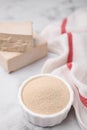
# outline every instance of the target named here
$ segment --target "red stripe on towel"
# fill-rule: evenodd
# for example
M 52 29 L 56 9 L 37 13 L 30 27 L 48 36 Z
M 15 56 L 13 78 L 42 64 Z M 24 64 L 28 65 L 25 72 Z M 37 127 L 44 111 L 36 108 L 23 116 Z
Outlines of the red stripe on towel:
M 73 54 L 73 44 L 72 39 L 73 41 L 72 37 L 72 33 L 67 33 L 68 39 L 68 43 L 69 51 L 67 61 L 67 65 L 70 70 L 72 67 Z
M 70 70 L 71 70 L 72 66 L 73 56 L 73 39 L 72 34 L 70 31 L 68 34 L 67 32 L 68 39 L 68 43 L 69 51 L 67 61 L 67 65 Z M 66 30 L 67 18 L 65 18 L 62 23 L 61 28 L 61 34 L 66 33 Z M 87 98 L 83 97 L 80 93 L 78 88 L 76 87 L 78 90 L 79 95 L 80 99 L 80 100 L 85 107 L 87 107 Z
M 65 18 L 62 23 L 61 28 L 61 34 L 66 33 L 66 30 L 67 18 Z
M 80 100 L 85 107 L 87 107 L 87 98 L 83 97 L 80 93 L 79 90 L 79 86 L 78 88 L 75 84 L 75 86 L 77 89 L 80 99 Z
M 83 97 L 79 92 L 80 99 L 83 104 L 87 107 L 87 98 Z
M 71 32 L 67 33 L 67 36 L 68 36 L 68 47 L 69 47 L 69 53 L 68 53 L 68 58 L 67 58 L 67 66 L 68 66 L 68 68 L 71 70 L 72 67 L 72 61 L 73 61 L 73 38 L 72 38 L 72 33 Z M 66 33 L 66 24 L 67 24 L 67 18 L 64 19 L 61 26 L 61 34 Z M 84 106 L 87 107 L 87 98 L 84 97 L 80 94 L 79 90 L 78 90 L 78 93 L 79 93 L 79 97 L 80 97 L 80 99 Z M 78 88 L 77 88 L 78 89 Z

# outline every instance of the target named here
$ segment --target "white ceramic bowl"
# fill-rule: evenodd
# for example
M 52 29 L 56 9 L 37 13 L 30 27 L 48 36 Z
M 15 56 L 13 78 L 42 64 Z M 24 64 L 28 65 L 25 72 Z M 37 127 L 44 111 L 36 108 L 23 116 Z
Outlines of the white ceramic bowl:
M 25 81 L 24 81 L 19 90 L 19 94 L 18 95 L 20 104 L 23 109 L 23 111 L 24 111 L 27 118 L 29 122 L 30 122 L 36 125 L 44 127 L 51 126 L 55 126 L 53 125 L 59 124 L 66 118 L 69 111 L 72 105 L 73 101 L 73 92 L 71 88 L 67 82 L 63 79 L 57 76 L 55 76 L 51 74 L 41 74 L 34 76 L 30 78 Z M 70 93 L 70 97 L 69 101 L 67 105 L 64 109 L 59 112 L 55 114 L 45 115 L 38 114 L 33 112 L 26 107 L 28 106 L 25 106 L 22 100 L 21 96 L 23 87 L 28 83 L 26 82 L 28 82 L 33 79 L 38 77 L 42 77 L 40 76 L 46 76 L 55 77 L 63 81 L 66 85 Z

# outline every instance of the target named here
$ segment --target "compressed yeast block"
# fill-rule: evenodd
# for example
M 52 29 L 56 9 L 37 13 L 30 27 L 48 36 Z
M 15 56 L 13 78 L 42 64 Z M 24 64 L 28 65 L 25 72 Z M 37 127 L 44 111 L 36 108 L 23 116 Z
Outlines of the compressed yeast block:
M 33 38 L 34 46 L 31 52 L 20 53 L 18 52 L 12 52 L 0 51 L 0 62 L 1 66 L 3 66 L 8 73 L 12 72 L 21 68 L 29 64 L 33 63 L 33 62 L 38 60 L 46 56 L 48 52 L 47 43 L 42 37 L 35 33 L 34 34 Z
M 0 51 L 4 51 L 19 52 L 23 52 L 29 50 L 27 51 L 31 50 L 32 46 L 33 48 L 33 34 L 32 23 L 30 22 L 4 22 L 0 23 Z

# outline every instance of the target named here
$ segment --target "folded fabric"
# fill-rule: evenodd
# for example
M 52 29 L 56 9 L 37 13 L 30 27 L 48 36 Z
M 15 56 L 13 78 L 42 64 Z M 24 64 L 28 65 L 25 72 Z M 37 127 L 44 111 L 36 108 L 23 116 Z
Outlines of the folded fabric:
M 48 42 L 48 50 L 52 53 L 56 54 L 56 57 L 54 58 L 48 59 L 42 68 L 42 73 L 51 73 L 55 75 L 58 75 L 65 79 L 71 86 L 74 92 L 74 101 L 73 105 L 76 115 L 77 119 L 82 130 L 87 130 L 87 76 L 87 59 L 86 61 L 87 53 L 87 10 L 85 9 L 81 10 L 79 10 L 74 13 L 69 17 L 64 19 L 62 22 L 56 23 L 49 25 L 46 29 L 45 28 L 41 34 Z

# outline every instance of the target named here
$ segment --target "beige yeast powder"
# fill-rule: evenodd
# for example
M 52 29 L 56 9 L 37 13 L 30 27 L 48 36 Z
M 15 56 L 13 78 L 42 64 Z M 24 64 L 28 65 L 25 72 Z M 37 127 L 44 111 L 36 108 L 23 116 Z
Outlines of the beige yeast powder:
M 25 87 L 23 88 L 22 93 L 22 99 L 24 103 L 27 107 L 28 108 L 33 112 L 40 114 L 53 114 L 58 112 L 65 108 L 69 101 L 70 96 L 68 88 L 66 86 L 62 80 L 61 82 L 61 80 L 54 77 L 46 76 L 42 76 L 44 77 L 40 77 L 33 79 L 27 83 Z

